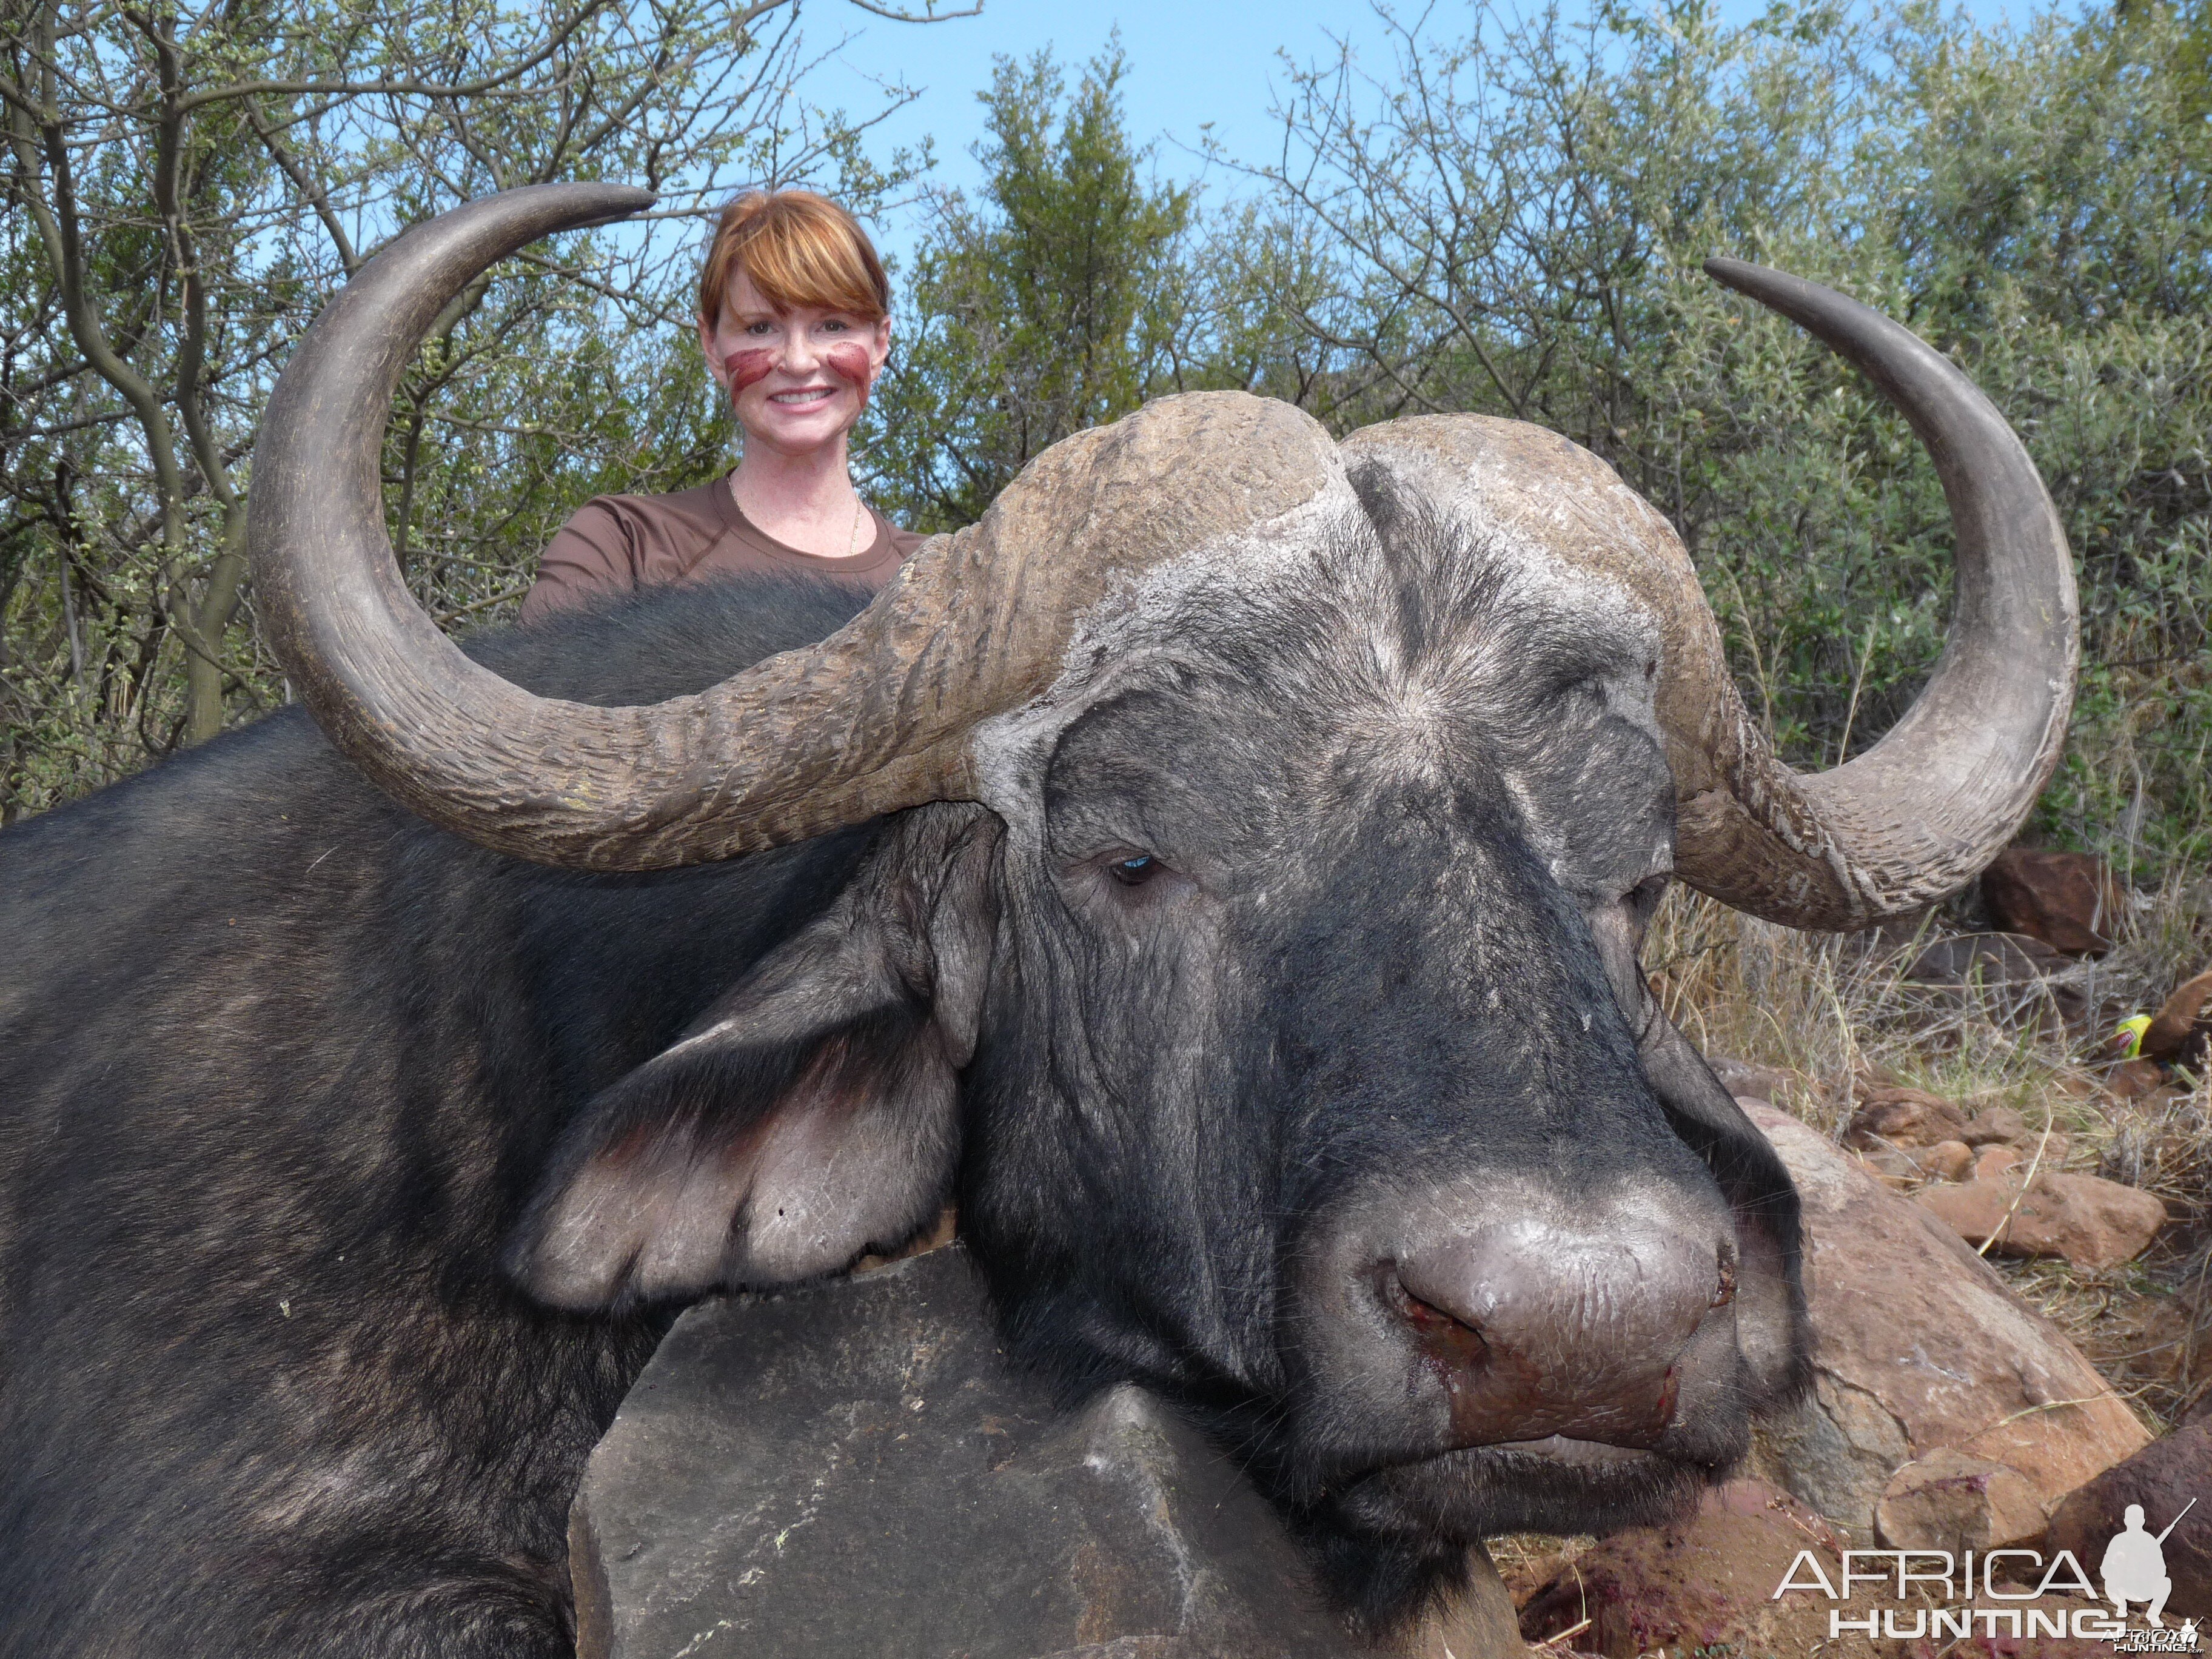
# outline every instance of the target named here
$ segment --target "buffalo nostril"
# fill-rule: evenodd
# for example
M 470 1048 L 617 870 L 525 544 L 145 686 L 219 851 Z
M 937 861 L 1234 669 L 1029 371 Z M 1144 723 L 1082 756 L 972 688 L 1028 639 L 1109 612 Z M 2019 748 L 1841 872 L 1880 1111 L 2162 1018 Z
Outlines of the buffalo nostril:
M 1384 1305 L 1411 1328 L 1425 1355 L 1440 1365 L 1455 1370 L 1470 1370 L 1480 1366 L 1490 1351 L 1479 1329 L 1471 1323 L 1418 1296 L 1407 1286 L 1393 1263 L 1384 1263 L 1376 1270 L 1377 1292 Z
M 1453 1444 L 1474 1446 L 1565 1436 L 1629 1447 L 1651 1446 L 1667 1431 L 1676 1407 L 1681 1382 L 1676 1360 L 1711 1312 L 1733 1301 L 1737 1267 L 1726 1246 L 1698 1248 L 1685 1238 L 1625 1231 L 1611 1235 L 1523 1224 L 1449 1237 L 1381 1266 L 1373 1282 L 1379 1298 L 1408 1336 L 1419 1368 L 1446 1396 Z

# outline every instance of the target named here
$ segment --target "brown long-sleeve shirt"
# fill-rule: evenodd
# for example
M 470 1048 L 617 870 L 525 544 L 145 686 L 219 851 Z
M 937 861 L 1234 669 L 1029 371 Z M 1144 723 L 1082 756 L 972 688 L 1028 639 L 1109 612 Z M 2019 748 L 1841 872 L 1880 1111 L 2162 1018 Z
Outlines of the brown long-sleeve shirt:
M 591 602 L 599 596 L 659 585 L 704 580 L 738 572 L 767 571 L 812 574 L 878 591 L 925 538 L 896 527 L 871 507 L 873 537 L 867 547 L 851 558 L 823 557 L 793 548 L 767 535 L 738 509 L 726 477 L 711 484 L 667 495 L 599 496 L 586 502 L 555 535 L 542 557 L 538 576 L 520 610 L 525 623 Z

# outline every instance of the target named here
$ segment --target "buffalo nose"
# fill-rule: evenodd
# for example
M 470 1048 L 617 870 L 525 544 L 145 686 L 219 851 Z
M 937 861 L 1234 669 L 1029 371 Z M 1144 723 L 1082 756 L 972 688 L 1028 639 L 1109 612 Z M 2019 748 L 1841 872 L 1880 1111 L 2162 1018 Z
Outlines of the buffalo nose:
M 1664 1431 L 1674 1413 L 1680 1357 L 1708 1317 L 1733 1301 L 1734 1247 L 1656 1231 L 1634 1230 L 1598 1237 L 1531 1224 L 1493 1227 L 1413 1249 L 1377 1272 L 1378 1294 L 1409 1331 L 1422 1364 L 1440 1381 L 1449 1398 L 1454 1444 L 1473 1446 L 1561 1436 L 1632 1448 L 1650 1447 Z

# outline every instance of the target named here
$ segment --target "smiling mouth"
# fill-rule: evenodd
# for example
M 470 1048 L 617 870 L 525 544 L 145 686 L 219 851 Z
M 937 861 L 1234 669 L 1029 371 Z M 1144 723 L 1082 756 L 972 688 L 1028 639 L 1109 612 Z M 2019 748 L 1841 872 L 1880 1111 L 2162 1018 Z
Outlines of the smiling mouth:
M 802 408 L 814 406 L 836 396 L 836 388 L 829 386 L 812 386 L 771 393 L 769 400 L 771 404 L 787 408 Z

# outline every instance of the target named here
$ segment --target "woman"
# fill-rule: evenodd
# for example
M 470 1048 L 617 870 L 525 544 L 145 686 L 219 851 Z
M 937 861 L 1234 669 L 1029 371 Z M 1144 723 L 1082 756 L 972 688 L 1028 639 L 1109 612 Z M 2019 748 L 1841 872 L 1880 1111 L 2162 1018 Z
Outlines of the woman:
M 849 213 L 813 192 L 794 190 L 744 194 L 723 211 L 702 271 L 699 291 L 699 343 L 744 432 L 742 459 L 732 473 L 711 484 L 669 495 L 600 496 L 585 504 L 552 538 L 520 613 L 526 622 L 609 593 L 760 569 L 815 574 L 879 589 L 924 538 L 896 529 L 860 500 L 848 475 L 848 438 L 887 358 L 890 341 L 889 284 L 873 246 Z

